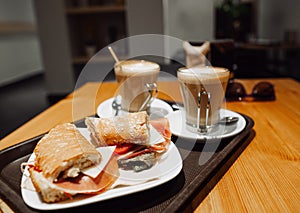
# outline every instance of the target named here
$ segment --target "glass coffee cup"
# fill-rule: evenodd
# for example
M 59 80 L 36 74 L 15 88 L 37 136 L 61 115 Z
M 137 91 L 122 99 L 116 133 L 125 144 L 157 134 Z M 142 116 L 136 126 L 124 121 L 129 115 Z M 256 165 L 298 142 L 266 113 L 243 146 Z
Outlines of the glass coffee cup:
M 180 82 L 180 89 L 183 100 L 185 115 L 186 128 L 190 131 L 200 133 L 207 133 L 209 129 L 215 125 L 220 121 L 220 110 L 222 107 L 224 100 L 225 93 L 230 73 L 228 69 L 219 67 L 203 66 L 204 67 L 184 68 L 180 68 L 177 73 L 179 84 Z
M 114 69 L 116 79 L 119 85 L 118 91 L 118 95 L 120 98 L 121 109 L 128 112 L 149 111 L 150 105 L 152 101 L 156 98 L 158 92 L 156 84 L 160 70 L 160 66 L 156 63 L 144 60 L 125 60 L 115 64 Z

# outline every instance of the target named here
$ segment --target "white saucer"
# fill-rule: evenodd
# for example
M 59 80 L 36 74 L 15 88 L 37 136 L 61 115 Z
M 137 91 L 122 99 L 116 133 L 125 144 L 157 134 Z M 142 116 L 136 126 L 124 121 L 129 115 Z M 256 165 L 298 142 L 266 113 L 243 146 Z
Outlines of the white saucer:
M 170 123 L 170 127 L 172 134 L 176 135 L 176 136 L 185 138 L 190 139 L 205 140 L 216 139 L 220 139 L 233 136 L 239 133 L 244 129 L 246 125 L 246 121 L 243 116 L 235 112 L 229 110 L 223 109 L 220 112 L 221 119 L 222 118 L 226 116 L 234 116 L 239 118 L 237 123 L 227 125 L 221 124 L 219 124 L 210 129 L 208 133 L 202 134 L 192 132 L 186 129 L 185 118 L 185 112 L 180 110 L 171 113 L 166 117 L 169 119 Z
M 173 110 L 171 106 L 167 103 L 166 102 L 156 98 L 151 104 L 150 113 L 150 119 L 154 119 L 160 117 L 166 117 L 169 113 L 173 112 Z M 101 103 L 97 108 L 97 115 L 100 117 L 106 118 L 108 117 L 112 117 L 115 115 L 115 111 L 112 107 L 112 103 L 114 99 L 115 98 L 110 98 Z M 129 113 L 122 110 L 120 110 L 119 115 L 120 115 L 124 114 Z

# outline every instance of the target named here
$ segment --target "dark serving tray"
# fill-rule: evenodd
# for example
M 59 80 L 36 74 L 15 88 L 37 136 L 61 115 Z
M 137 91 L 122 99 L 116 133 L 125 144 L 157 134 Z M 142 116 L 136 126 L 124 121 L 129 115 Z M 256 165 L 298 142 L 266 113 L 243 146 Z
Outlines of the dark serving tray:
M 256 134 L 252 129 L 254 123 L 252 119 L 246 115 L 242 115 L 246 121 L 246 126 L 242 132 L 232 137 L 222 139 L 217 148 L 215 143 L 205 143 L 205 141 L 199 141 L 195 144 L 182 138 L 172 137 L 172 141 L 174 142 L 183 158 L 183 169 L 175 178 L 161 185 L 151 189 L 121 197 L 73 208 L 60 210 L 63 212 L 81 212 L 85 211 L 120 212 L 189 212 L 195 209 L 226 172 L 229 168 L 251 141 Z M 41 212 L 27 206 L 22 199 L 20 183 L 22 174 L 20 170 L 20 164 L 27 161 L 36 144 L 42 136 L 42 135 L 0 151 L 0 197 L 16 212 Z M 200 154 L 211 156 L 203 165 L 199 165 L 199 160 Z M 82 125 L 82 121 L 77 124 Z

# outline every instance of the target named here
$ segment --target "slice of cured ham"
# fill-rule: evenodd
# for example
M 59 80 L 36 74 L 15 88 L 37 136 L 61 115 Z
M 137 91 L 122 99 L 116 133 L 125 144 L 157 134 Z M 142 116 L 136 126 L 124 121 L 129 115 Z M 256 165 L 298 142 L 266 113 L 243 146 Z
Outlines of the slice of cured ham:
M 159 118 L 161 119 L 150 120 L 150 124 L 166 139 L 164 140 L 170 140 L 171 138 L 172 133 L 171 133 L 170 129 L 169 120 L 166 118 Z
M 105 191 L 107 189 L 114 183 L 119 176 L 118 166 L 117 161 L 115 156 L 112 156 L 108 163 L 102 172 L 95 178 L 90 177 L 86 175 L 80 174 L 77 178 L 67 179 L 57 180 L 59 181 L 54 183 L 57 187 L 67 193 L 74 194 L 94 194 Z

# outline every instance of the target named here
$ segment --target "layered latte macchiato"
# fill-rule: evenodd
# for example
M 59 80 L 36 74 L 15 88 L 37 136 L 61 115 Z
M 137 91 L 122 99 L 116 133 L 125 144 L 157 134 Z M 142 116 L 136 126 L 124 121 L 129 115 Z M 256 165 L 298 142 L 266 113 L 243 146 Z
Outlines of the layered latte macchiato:
M 183 98 L 186 115 L 186 122 L 188 126 L 198 129 L 200 125 L 204 125 L 205 127 L 209 127 L 219 122 L 219 110 L 221 109 L 229 76 L 229 72 L 226 68 L 208 67 L 199 67 L 195 68 L 183 68 L 179 69 L 177 73 L 180 84 L 181 93 Z
M 150 95 L 148 86 L 150 85 L 150 87 L 156 84 L 158 77 L 160 69 L 159 65 L 153 62 L 142 60 L 126 60 L 119 63 L 115 65 L 114 69 L 117 81 L 119 84 L 119 89 L 118 91 L 120 96 L 122 97 L 121 104 L 123 110 L 131 112 L 136 112 L 140 110 L 147 110 L 147 108 L 150 105 L 144 103 L 150 101 L 149 96 Z M 144 105 L 142 109 L 141 108 Z

